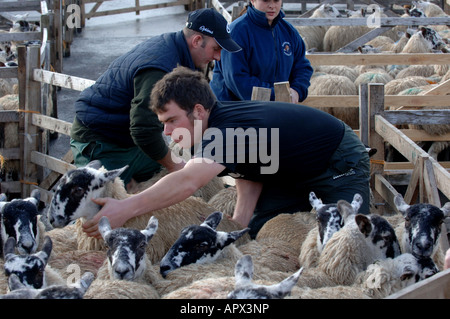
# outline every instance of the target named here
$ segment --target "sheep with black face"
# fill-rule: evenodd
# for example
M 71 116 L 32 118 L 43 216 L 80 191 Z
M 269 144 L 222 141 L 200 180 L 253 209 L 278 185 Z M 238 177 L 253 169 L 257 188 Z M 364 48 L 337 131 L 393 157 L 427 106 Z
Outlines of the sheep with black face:
M 214 261 L 221 253 L 223 249 L 238 239 L 250 230 L 247 228 L 237 231 L 228 232 L 218 231 L 216 229 L 223 217 L 222 212 L 214 212 L 206 218 L 202 224 L 189 226 L 182 230 L 180 236 L 163 258 L 160 264 L 160 271 L 163 278 L 170 272 L 180 267 L 194 263 L 202 263 Z
M 444 221 L 445 217 L 450 216 L 450 202 L 448 202 L 441 208 L 435 206 L 427 203 L 421 203 L 412 205 L 408 205 L 404 200 L 401 194 L 397 194 L 394 200 L 397 210 L 403 215 L 405 222 L 396 228 L 402 249 L 402 251 L 411 253 L 416 256 L 425 258 L 430 257 L 434 258 L 438 251 L 440 256 L 435 261 L 440 269 L 442 268 L 443 260 L 443 254 L 440 250 L 439 242 L 441 234 L 441 227 Z
M 42 238 L 39 238 L 44 235 L 45 230 L 44 226 L 38 217 L 39 214 L 38 207 L 40 199 L 40 194 L 38 190 L 33 190 L 30 196 L 24 199 L 14 199 L 9 202 L 6 201 L 0 202 L 1 218 L 1 234 L 0 249 L 2 249 L 8 238 L 13 237 L 16 241 L 17 249 L 20 254 L 30 254 L 35 253 L 40 243 L 42 245 Z

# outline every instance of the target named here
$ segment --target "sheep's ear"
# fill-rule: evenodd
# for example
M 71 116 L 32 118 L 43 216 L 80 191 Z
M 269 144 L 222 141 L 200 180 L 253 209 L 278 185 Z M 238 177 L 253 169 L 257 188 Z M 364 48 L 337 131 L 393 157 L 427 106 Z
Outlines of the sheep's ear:
M 443 212 L 445 217 L 449 217 L 450 215 L 450 202 L 447 202 L 444 206 L 443 205 L 441 209 Z
M 19 289 L 23 289 L 27 288 L 20 280 L 18 276 L 16 274 L 12 273 L 11 273 L 8 279 L 8 284 L 10 291 L 18 290 Z
M 9 202 L 7 202 L 1 201 L 0 204 L 0 212 L 2 212 L 4 208 Z
M 91 272 L 85 272 L 81 278 L 77 286 L 78 286 L 77 288 L 84 294 L 90 286 L 93 281 L 95 278 L 94 274 Z
M 321 199 L 318 198 L 314 192 L 310 192 L 309 195 L 309 201 L 312 207 L 317 211 L 324 206 L 324 205 Z
M 147 242 L 150 241 L 150 240 L 156 232 L 158 227 L 158 220 L 155 216 L 151 216 L 151 218 L 150 218 L 146 228 L 140 232 L 145 235 Z
M 1 193 L 0 196 L 0 202 L 6 202 L 7 200 L 7 195 L 5 193 Z
M 202 226 L 206 226 L 211 228 L 215 230 L 221 221 L 223 217 L 223 214 L 217 210 L 209 215 L 201 225 Z
M 355 212 L 352 205 L 345 200 L 339 200 L 337 203 L 337 208 L 343 219 L 345 221 L 347 220 L 349 216 L 351 216 L 355 214 Z
M 370 220 L 367 216 L 361 214 L 357 214 L 355 217 L 355 220 L 358 227 L 361 233 L 366 237 L 368 237 L 372 230 L 372 224 Z
M 401 194 L 397 194 L 394 198 L 394 203 L 398 211 L 404 216 L 405 216 L 407 210 L 409 209 L 410 205 L 406 204 Z
M 35 189 L 31 192 L 30 197 L 29 197 L 24 200 L 31 202 L 37 207 L 38 207 L 40 200 L 41 195 L 39 190 L 37 189 Z
M 102 166 L 102 164 L 100 160 L 94 160 L 90 162 L 84 167 L 89 167 L 94 169 L 98 169 L 97 170 L 101 168 Z
M 114 179 L 122 174 L 129 166 L 127 165 L 119 169 L 117 169 L 111 170 L 104 173 L 104 177 L 106 181 L 110 181 L 114 180 Z
M 353 198 L 353 202 L 352 200 L 351 205 L 352 206 L 355 213 L 359 211 L 360 207 L 362 206 L 363 200 L 362 196 L 358 193 L 356 193 Z
M 239 259 L 235 266 L 235 288 L 238 288 L 247 284 L 250 283 L 253 277 L 253 264 L 251 255 L 245 255 Z
M 36 253 L 36 257 L 37 256 L 44 261 L 44 262 L 46 265 L 50 257 L 52 249 L 52 241 L 50 237 L 49 236 L 45 236 L 43 244 L 42 249 L 40 252 Z
M 106 241 L 106 237 L 108 236 L 111 231 L 111 227 L 108 219 L 106 216 L 102 216 L 99 221 L 98 224 L 98 229 L 103 239 Z
M 407 265 L 402 268 L 402 272 L 400 278 L 401 281 L 407 280 L 412 278 L 412 277 L 416 275 L 416 272 L 414 268 L 410 265 Z
M 282 298 L 290 294 L 290 293 L 293 288 L 297 283 L 300 276 L 303 270 L 302 266 L 297 272 L 280 282 L 280 283 L 272 285 L 268 287 L 268 291 L 275 296 L 279 297 L 277 298 Z
M 218 231 L 217 234 L 217 243 L 220 248 L 223 248 L 229 245 L 234 242 L 241 237 L 250 230 L 250 228 L 246 228 L 241 230 L 229 232 L 224 232 Z
M 4 245 L 3 251 L 4 253 L 4 258 L 5 260 L 8 259 L 8 255 L 10 254 L 14 254 L 15 253 L 16 239 L 13 237 L 8 237 Z

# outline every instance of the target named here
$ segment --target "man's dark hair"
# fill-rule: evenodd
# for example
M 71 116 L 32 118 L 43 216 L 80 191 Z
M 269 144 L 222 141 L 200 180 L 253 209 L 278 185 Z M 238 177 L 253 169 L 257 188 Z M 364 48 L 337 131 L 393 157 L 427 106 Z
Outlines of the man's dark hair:
M 180 108 L 184 110 L 189 114 L 193 111 L 195 104 L 201 104 L 206 109 L 210 109 L 216 101 L 215 96 L 210 87 L 205 77 L 201 72 L 192 70 L 185 67 L 179 66 L 171 72 L 166 74 L 163 78 L 156 83 L 152 91 L 150 99 L 150 106 L 153 112 L 158 113 L 166 111 L 164 106 L 171 101 L 177 103 Z

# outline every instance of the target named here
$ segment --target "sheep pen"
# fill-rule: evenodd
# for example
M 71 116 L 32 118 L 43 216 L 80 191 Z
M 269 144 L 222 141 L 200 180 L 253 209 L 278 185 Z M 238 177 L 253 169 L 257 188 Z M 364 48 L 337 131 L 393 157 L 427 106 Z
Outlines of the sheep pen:
M 51 257 L 49 263 L 54 268 L 64 269 L 69 265 L 79 263 L 81 264 L 84 259 L 85 264 L 82 269 L 90 270 L 95 274 L 99 267 L 106 258 L 106 251 L 79 250 L 79 244 L 75 229 L 80 226 L 81 220 L 77 220 L 76 225 L 69 225 L 64 228 L 51 230 L 49 233 L 55 233 L 60 232 L 63 239 L 66 235 L 70 234 L 69 238 L 65 241 L 58 241 L 54 240 L 54 252 Z M 269 281 L 273 283 L 287 277 L 295 271 L 300 266 L 296 258 L 294 259 L 290 256 L 295 256 L 296 252 L 293 252 L 288 246 L 280 249 L 280 253 L 276 257 L 278 258 L 272 266 L 272 270 L 279 271 L 282 266 L 286 266 L 286 268 L 279 273 L 277 278 Z M 254 261 L 260 255 L 267 255 L 272 252 L 271 249 L 277 247 L 283 247 L 275 242 L 263 242 L 261 243 L 254 241 L 246 241 L 243 245 L 239 245 L 239 249 L 243 254 L 256 252 L 254 257 Z M 317 67 L 317 74 L 329 72 L 339 74 L 339 72 L 346 72 L 346 77 L 351 78 L 351 81 L 355 82 L 356 78 L 360 75 L 360 69 L 353 67 L 341 67 L 342 71 L 334 70 L 336 68 L 322 66 L 321 68 Z M 175 226 L 176 230 L 167 231 L 176 233 L 176 232 L 182 229 L 183 226 L 190 222 L 195 222 L 200 223 L 214 210 L 223 210 L 213 206 L 211 201 L 208 205 L 214 207 L 201 208 L 203 213 L 200 214 L 201 218 L 194 218 L 186 222 L 180 222 L 180 225 Z M 436 85 L 439 79 L 435 76 L 439 72 L 431 73 L 431 68 L 427 67 L 428 68 L 423 68 L 426 73 L 419 76 L 426 78 L 427 85 L 420 86 L 421 88 L 432 85 Z M 149 289 L 149 294 L 142 294 L 141 298 L 156 298 L 153 290 Z M 156 264 L 162 257 L 162 253 L 157 253 L 152 255 Z M 186 205 L 187 209 L 195 209 L 197 202 L 190 199 L 189 202 L 193 205 Z M 224 277 L 224 278 L 228 278 L 228 282 L 234 287 L 234 276 Z M 98 243 L 94 244 L 89 243 L 87 246 L 103 249 L 103 247 L 97 246 Z M 398 76 L 399 79 L 405 76 L 410 76 L 406 71 Z M 55 257 L 66 255 L 67 260 L 59 259 Z M 413 74 L 418 73 L 412 68 L 407 71 Z M 222 201 L 228 204 L 233 204 L 232 200 L 226 200 Z M 117 295 L 111 294 L 110 296 L 104 298 L 117 298 Z M 180 207 L 176 207 L 173 210 L 174 216 Z M 338 293 L 339 289 L 343 289 L 339 286 L 333 289 Z M 230 188 L 229 192 L 234 196 L 234 189 Z M 156 239 L 160 234 L 156 233 L 152 241 Z M 203 293 L 208 289 L 203 286 Z M 170 293 L 164 297 L 166 298 L 170 298 Z M 227 212 L 231 211 L 232 213 L 233 208 L 230 208 Z M 221 291 L 221 298 L 225 296 Z M 373 67 L 369 70 L 373 73 Z M 200 201 L 202 207 L 203 207 L 204 203 Z M 194 285 L 200 281 L 194 281 Z M 128 296 L 134 296 L 131 292 Z M 358 95 L 357 90 L 356 93 L 351 95 Z M 66 232 L 69 228 L 71 232 Z M 210 282 L 215 280 L 210 278 Z M 133 289 L 132 284 L 130 284 L 131 289 Z M 375 80 L 375 82 L 380 83 L 379 81 Z M 167 248 L 168 244 L 164 244 Z M 57 247 L 61 245 L 61 249 Z M 291 297 L 295 298 L 295 294 Z M 406 67 L 401 69 L 403 70 L 407 68 Z M 281 274 L 284 273 L 284 278 Z M 143 226 L 141 223 L 139 227 Z M 357 84 L 354 85 L 358 88 Z M 387 70 L 387 66 L 384 70 Z M 93 297 L 95 298 L 95 292 Z M 368 74 L 369 72 L 364 72 Z

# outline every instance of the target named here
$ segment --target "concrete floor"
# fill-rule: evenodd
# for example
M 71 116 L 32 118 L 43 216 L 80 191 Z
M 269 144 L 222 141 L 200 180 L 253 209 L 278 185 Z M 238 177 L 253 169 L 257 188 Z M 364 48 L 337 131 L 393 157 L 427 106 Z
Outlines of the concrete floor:
M 181 30 L 185 24 L 188 12 L 184 10 L 184 6 L 142 11 L 139 16 L 132 13 L 119 14 L 103 17 L 96 17 L 86 21 L 85 26 L 81 32 L 76 34 L 70 48 L 70 56 L 63 59 L 63 69 L 62 73 L 93 80 L 97 79 L 106 69 L 113 60 L 148 38 L 163 33 Z M 57 93 L 57 108 L 58 118 L 65 121 L 72 122 L 75 116 L 73 105 L 81 92 L 62 88 Z M 51 141 L 49 154 L 60 159 L 69 149 L 69 136 L 58 134 L 57 138 Z M 118 7 L 112 1 L 104 3 L 98 11 L 102 11 Z M 125 0 L 119 3 L 123 8 Z

